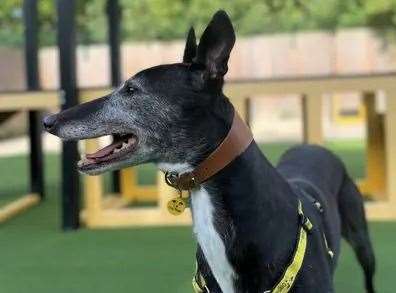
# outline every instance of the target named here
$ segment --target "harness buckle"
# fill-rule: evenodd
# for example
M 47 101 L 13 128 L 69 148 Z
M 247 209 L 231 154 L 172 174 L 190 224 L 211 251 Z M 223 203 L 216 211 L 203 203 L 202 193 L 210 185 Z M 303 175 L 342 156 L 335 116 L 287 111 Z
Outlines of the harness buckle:
M 310 233 L 313 228 L 313 224 L 312 223 L 309 219 L 309 218 L 305 216 L 302 208 L 302 204 L 300 200 L 298 203 L 298 212 L 300 219 L 300 223 L 302 227 L 303 227 L 306 232 Z
M 311 232 L 311 231 L 313 227 L 313 225 L 309 219 L 309 218 L 304 215 L 305 214 L 300 214 L 300 222 L 302 226 L 306 232 Z

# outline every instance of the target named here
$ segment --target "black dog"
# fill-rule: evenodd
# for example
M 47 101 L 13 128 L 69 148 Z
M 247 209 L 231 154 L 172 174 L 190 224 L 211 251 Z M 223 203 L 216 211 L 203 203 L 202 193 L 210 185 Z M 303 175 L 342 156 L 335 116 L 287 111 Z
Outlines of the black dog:
M 373 282 L 375 260 L 369 237 L 361 195 L 348 175 L 342 162 L 330 152 L 320 146 L 304 145 L 293 148 L 285 153 L 276 169 L 271 165 L 253 140 L 245 152 L 209 180 L 192 191 L 191 195 L 194 229 L 198 242 L 197 261 L 202 291 L 231 293 L 236 292 L 270 292 L 282 276 L 293 258 L 301 225 L 297 211 L 299 200 L 313 226 L 307 237 L 307 246 L 303 263 L 292 288 L 291 292 L 333 292 L 333 275 L 339 254 L 341 234 L 352 245 L 365 274 L 367 292 L 374 293 Z M 91 102 L 80 105 L 44 119 L 45 128 L 50 132 L 64 139 L 83 139 L 113 134 L 121 138 L 111 145 L 79 161 L 79 171 L 89 174 L 97 174 L 106 171 L 147 162 L 156 162 L 161 169 L 181 173 L 194 168 L 210 154 L 223 140 L 231 126 L 234 111 L 230 101 L 222 94 L 223 78 L 226 73 L 229 56 L 235 41 L 234 29 L 226 13 L 220 10 L 215 15 L 204 32 L 197 47 L 193 29 L 189 32 L 183 63 L 157 66 L 143 71 L 133 76 L 111 94 Z

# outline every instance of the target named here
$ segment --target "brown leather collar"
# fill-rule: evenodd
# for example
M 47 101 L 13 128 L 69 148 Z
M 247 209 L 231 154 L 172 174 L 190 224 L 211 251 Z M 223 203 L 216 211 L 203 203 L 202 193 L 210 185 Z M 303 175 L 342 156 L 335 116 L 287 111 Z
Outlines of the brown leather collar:
M 246 150 L 251 143 L 253 139 L 251 131 L 235 110 L 234 111 L 233 123 L 227 135 L 220 145 L 202 162 L 192 171 L 181 174 L 179 174 L 172 172 L 167 172 L 165 175 L 165 180 L 167 184 L 179 190 L 191 190 L 209 179 L 225 167 Z

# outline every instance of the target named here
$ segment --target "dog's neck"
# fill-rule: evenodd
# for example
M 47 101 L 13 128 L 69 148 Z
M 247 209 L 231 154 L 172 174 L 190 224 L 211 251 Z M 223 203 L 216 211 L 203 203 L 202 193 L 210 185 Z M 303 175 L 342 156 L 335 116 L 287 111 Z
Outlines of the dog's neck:
M 254 141 L 245 152 L 205 183 L 196 191 L 192 193 L 192 205 L 195 222 L 197 219 L 198 209 L 206 206 L 199 206 L 194 196 L 198 197 L 203 195 L 199 192 L 203 190 L 208 194 L 212 208 L 212 220 L 215 228 L 222 239 L 227 256 L 236 275 L 251 274 L 253 269 L 260 286 L 271 286 L 279 276 L 279 272 L 286 266 L 293 252 L 298 227 L 290 224 L 296 222 L 297 200 L 292 194 L 290 187 L 277 171 L 263 155 Z M 233 108 L 226 102 L 223 106 L 210 121 L 210 126 L 205 130 L 208 143 L 204 156 L 210 154 L 221 142 L 227 134 L 232 122 Z M 182 164 L 173 164 L 171 170 L 180 173 L 191 170 L 201 161 L 198 159 Z M 238 284 L 242 287 L 252 286 L 252 284 Z M 246 280 L 252 280 L 246 277 L 237 279 Z M 169 166 L 161 166 L 169 171 Z M 197 234 L 206 232 L 196 230 Z M 205 229 L 205 225 L 196 229 Z
M 253 141 L 246 151 L 217 174 L 208 180 L 202 187 L 208 190 L 219 207 L 226 209 L 229 214 L 238 219 L 250 218 L 254 223 L 258 219 L 262 225 L 268 222 L 275 222 L 279 215 L 288 214 L 295 216 L 297 204 L 297 200 L 289 194 L 293 193 L 289 185 L 271 164 L 262 153 L 257 144 Z M 180 174 L 184 172 L 191 171 L 211 153 L 215 150 L 218 145 L 223 141 L 231 127 L 234 113 L 234 109 L 232 105 L 226 97 L 224 96 L 216 98 L 216 105 L 213 105 L 211 116 L 202 123 L 200 131 L 205 136 L 206 144 L 203 148 L 203 151 L 197 156 L 192 158 L 188 161 L 175 164 L 159 164 L 160 168 L 165 171 L 173 171 Z M 290 227 L 288 223 L 288 219 L 284 217 L 285 226 Z M 273 225 L 265 225 L 269 230 Z M 279 226 L 274 230 L 278 230 Z

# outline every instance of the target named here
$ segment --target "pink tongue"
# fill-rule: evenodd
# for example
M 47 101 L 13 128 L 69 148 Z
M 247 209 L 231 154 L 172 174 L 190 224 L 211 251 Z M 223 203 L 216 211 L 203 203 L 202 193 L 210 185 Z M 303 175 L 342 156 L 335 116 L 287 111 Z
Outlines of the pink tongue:
M 95 159 L 102 158 L 112 153 L 114 149 L 121 147 L 123 142 L 121 141 L 117 141 L 119 142 L 114 142 L 111 144 L 102 149 L 101 149 L 94 153 L 90 154 L 86 154 L 86 158 L 89 159 Z

